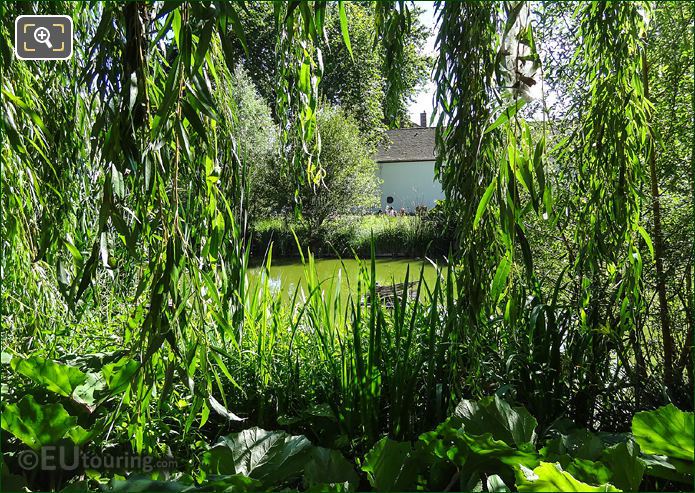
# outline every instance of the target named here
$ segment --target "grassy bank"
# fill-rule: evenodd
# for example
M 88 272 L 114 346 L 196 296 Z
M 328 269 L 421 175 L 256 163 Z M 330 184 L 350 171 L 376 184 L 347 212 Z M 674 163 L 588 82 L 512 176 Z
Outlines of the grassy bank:
M 275 256 L 298 256 L 298 250 L 294 234 L 301 244 L 310 246 L 317 256 L 323 257 L 330 256 L 369 258 L 370 254 L 370 243 L 373 236 L 376 256 L 400 256 L 417 257 L 446 255 L 450 249 L 452 235 L 441 221 L 432 216 L 409 216 L 365 215 L 363 216 L 345 216 L 325 223 L 316 231 L 299 222 L 289 222 L 283 219 L 267 219 L 256 222 L 252 232 L 252 256 L 262 256 L 272 241 Z

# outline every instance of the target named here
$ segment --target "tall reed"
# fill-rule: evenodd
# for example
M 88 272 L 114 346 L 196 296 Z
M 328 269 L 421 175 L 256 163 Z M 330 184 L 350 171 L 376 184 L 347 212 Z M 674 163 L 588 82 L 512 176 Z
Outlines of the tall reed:
M 458 349 L 447 314 L 453 306 L 453 275 L 449 266 L 439 272 L 433 286 L 426 284 L 423 269 L 414 277 L 408 268 L 404 279 L 395 279 L 388 302 L 381 301 L 377 291 L 374 249 L 370 260 L 362 262 L 359 275 L 343 283 L 344 267 L 328 279 L 320 278 L 312 252 L 301 253 L 306 291 L 298 283 L 289 302 L 282 303 L 280 293 L 272 293 L 270 272 L 272 247 L 265 258 L 262 276 L 246 292 L 244 334 L 230 364 L 241 377 L 236 379 L 243 387 L 232 391 L 237 398 L 235 410 L 243 411 L 268 426 L 280 417 L 301 415 L 304 410 L 318 404 L 329 408 L 341 434 L 357 448 L 369 447 L 385 432 L 396 439 L 414 438 L 418 433 L 434 425 L 445 416 L 458 378 L 455 362 Z M 398 282 L 413 288 L 397 291 Z

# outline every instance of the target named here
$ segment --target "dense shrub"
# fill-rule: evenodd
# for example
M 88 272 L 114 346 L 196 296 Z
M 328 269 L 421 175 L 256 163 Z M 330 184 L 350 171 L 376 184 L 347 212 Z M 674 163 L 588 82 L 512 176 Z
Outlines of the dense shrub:
M 371 159 L 369 148 L 357 125 L 355 119 L 338 107 L 324 106 L 317 115 L 317 124 L 321 132 L 321 146 L 320 163 L 324 172 L 319 183 L 300 183 L 285 170 L 281 162 L 271 162 L 265 165 L 256 166 L 254 177 L 254 195 L 261 206 L 271 214 L 282 216 L 296 221 L 296 205 L 301 203 L 301 212 L 300 225 L 305 226 L 310 238 L 311 246 L 320 240 L 323 223 L 358 209 L 364 210 L 376 206 L 378 201 L 378 179 L 376 175 L 376 163 Z

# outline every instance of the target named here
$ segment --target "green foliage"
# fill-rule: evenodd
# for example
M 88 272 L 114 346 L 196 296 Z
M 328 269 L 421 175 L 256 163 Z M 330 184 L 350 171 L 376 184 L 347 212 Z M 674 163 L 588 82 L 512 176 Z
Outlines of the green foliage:
M 461 419 L 464 429 L 471 434 L 480 435 L 490 432 L 493 438 L 516 446 L 521 449 L 535 444 L 537 422 L 524 407 L 513 408 L 498 396 L 483 398 L 477 402 L 463 399 L 457 406 L 453 415 Z
M 346 490 L 351 490 L 359 483 L 359 478 L 352 464 L 337 450 L 320 447 L 313 447 L 310 461 L 304 466 L 303 484 L 308 489 L 321 489 L 327 486 L 332 487 L 344 486 Z
M 408 104 L 426 80 L 430 62 L 420 53 L 427 38 L 427 28 L 420 23 L 417 17 L 419 11 L 416 7 L 410 14 L 412 21 L 409 30 L 398 32 L 404 36 L 403 56 L 400 63 L 385 65 L 391 60 L 380 42 L 375 44 L 375 18 L 372 6 L 356 2 L 341 2 L 327 5 L 324 22 L 326 33 L 319 44 L 323 66 L 319 88 L 320 95 L 333 105 L 339 105 L 354 116 L 361 131 L 371 147 L 379 143 L 385 126 L 396 127 L 409 124 Z M 277 73 L 275 54 L 276 38 L 274 30 L 274 18 L 272 6 L 265 2 L 250 2 L 247 10 L 239 14 L 248 38 L 255 41 L 247 45 L 248 51 L 235 39 L 230 39 L 230 49 L 236 59 L 240 60 L 258 86 L 260 93 L 267 101 L 274 103 L 280 95 L 278 86 L 273 83 Z M 399 84 L 395 85 L 390 81 L 392 75 L 398 78 Z M 346 33 L 351 41 L 348 49 Z M 391 99 L 387 102 L 387 93 Z
M 464 491 L 486 482 L 490 491 L 509 491 L 509 486 L 514 484 L 519 491 L 636 491 L 640 487 L 648 456 L 640 455 L 638 446 L 630 440 L 609 445 L 588 430 L 578 430 L 563 437 L 562 441 L 567 447 L 558 448 L 557 439 L 550 439 L 538 454 L 532 444 L 526 442 L 519 448 L 514 447 L 514 438 L 508 433 L 507 424 L 496 415 L 484 410 L 496 402 L 498 408 L 515 409 L 519 415 L 529 415 L 525 408 L 513 408 L 498 398 L 489 397 L 478 402 L 464 401 L 457 408 L 473 410 L 468 414 L 476 419 L 465 423 L 456 415 L 439 425 L 434 431 L 423 434 L 414 445 L 408 442 L 397 442 L 387 438 L 381 439 L 365 457 L 362 468 L 367 473 L 373 488 L 384 491 L 425 489 L 438 490 L 458 484 Z M 506 442 L 492 437 L 507 434 Z M 480 432 L 487 429 L 493 432 Z
M 82 438 L 81 433 L 75 428 L 76 418 L 69 415 L 61 404 L 38 404 L 32 395 L 25 395 L 17 404 L 5 404 L 2 414 L 2 428 L 12 434 L 34 450 L 39 450 L 44 446 L 57 444 L 59 440 L 66 436 L 74 437 L 78 443 Z
M 359 488 L 453 490 L 662 488 L 692 483 L 692 257 L 692 176 L 685 163 L 692 159 L 692 5 L 685 3 L 582 2 L 573 4 L 438 2 L 437 127 L 438 165 L 447 199 L 430 218 L 391 218 L 355 233 L 335 216 L 373 204 L 376 182 L 369 154 L 383 127 L 404 122 L 407 103 L 425 77 L 427 61 L 418 53 L 426 34 L 409 2 L 295 2 L 37 2 L 0 4 L 0 61 L 3 72 L 0 120 L 1 244 L 2 367 L 3 484 L 39 490 L 105 488 L 195 490 L 302 489 L 344 491 Z M 263 242 L 264 273 L 254 282 L 248 274 L 256 182 L 283 196 L 274 211 L 305 218 L 301 252 L 314 241 L 371 257 L 351 279 L 320 280 L 312 254 L 304 255 L 305 283 L 285 302 L 269 278 L 274 248 Z M 99 453 L 111 450 L 178 458 L 178 472 L 123 475 L 118 472 L 20 472 L 20 452 L 62 442 Z M 25 63 L 13 57 L 13 19 L 19 14 L 65 13 L 75 19 L 75 57 L 59 64 Z M 408 271 L 404 288 L 376 286 L 376 249 L 424 253 L 430 239 L 446 236 L 447 264 L 432 281 Z M 678 405 L 635 415 L 632 436 L 588 430 L 626 430 L 634 413 L 672 401 Z M 274 106 L 275 124 L 249 78 Z M 561 426 L 564 416 L 589 429 Z M 649 300 L 659 292 L 659 314 Z M 220 445 L 206 445 L 233 430 Z M 464 395 L 456 415 L 444 420 Z M 651 204 L 642 194 L 651 185 Z
M 139 367 L 137 362 L 128 358 L 123 358 L 117 362 L 106 364 L 102 369 L 102 373 L 110 390 L 117 392 L 122 391 L 132 383 L 132 379 Z
M 437 42 L 446 50 L 441 52 L 435 67 L 435 79 L 444 82 L 438 85 L 436 95 L 439 111 L 436 139 L 438 158 L 436 168 L 446 195 L 448 205 L 459 213 L 455 220 L 459 245 L 456 254 L 468 266 L 460 272 L 460 303 L 470 306 L 470 316 L 474 321 L 485 296 L 484 285 L 491 281 L 498 248 L 493 238 L 494 232 L 491 223 L 485 222 L 481 227 L 475 219 L 479 210 L 481 218 L 492 191 L 489 184 L 493 181 L 492 146 L 496 133 L 485 133 L 491 110 L 489 101 L 493 90 L 495 19 L 496 5 L 487 3 L 437 2 L 436 7 L 440 29 Z M 473 256 L 482 253 L 482 262 L 471 262 Z M 483 182 L 489 193 L 477 186 Z M 474 223 L 478 226 L 473 235 Z M 487 200 L 482 199 L 487 194 Z
M 398 442 L 385 437 L 380 440 L 365 456 L 361 469 L 366 472 L 372 487 L 377 491 L 404 491 L 414 489 L 417 477 L 417 469 L 415 465 L 418 459 L 418 454 L 414 452 L 410 443 L 404 442 Z
M 290 436 L 282 432 L 269 432 L 256 427 L 224 437 L 206 453 L 203 460 L 204 466 L 208 473 L 229 475 L 240 474 L 256 479 L 267 485 L 281 483 L 293 477 L 298 477 L 309 457 L 312 444 L 303 436 Z
M 358 478 L 351 464 L 336 451 L 314 446 L 303 436 L 292 436 L 280 431 L 269 432 L 256 427 L 221 438 L 204 456 L 202 460 L 204 470 L 209 474 L 248 477 L 257 481 L 266 488 L 279 485 L 293 479 L 298 479 L 303 473 L 305 485 L 309 487 L 327 484 L 356 483 Z
M 643 453 L 664 455 L 680 459 L 692 461 L 694 453 L 694 443 L 693 434 L 694 426 L 693 413 L 680 411 L 672 403 L 654 411 L 646 411 L 638 413 L 633 417 L 632 426 L 632 432 Z
M 32 356 L 26 359 L 14 357 L 10 363 L 13 370 L 31 379 L 40 385 L 44 386 L 49 390 L 64 396 L 71 396 L 76 389 L 87 380 L 87 376 L 77 368 L 57 363 L 38 356 Z
M 433 430 L 423 434 L 413 443 L 384 437 L 378 440 L 359 463 L 373 488 L 380 491 L 414 490 L 422 487 L 435 490 L 457 483 L 463 490 L 485 482 L 497 491 L 504 491 L 514 483 L 519 491 L 619 491 L 613 485 L 626 490 L 638 490 L 644 473 L 687 482 L 682 451 L 671 446 L 646 448 L 648 454 L 640 454 L 638 445 L 627 438 L 606 437 L 607 442 L 587 430 L 576 430 L 548 440 L 538 453 L 535 447 L 536 420 L 522 407 L 511 405 L 495 395 L 478 401 L 461 400 L 452 416 Z M 193 491 L 224 487 L 248 491 L 273 489 L 300 483 L 308 490 L 325 489 L 352 491 L 360 481 L 353 464 L 337 450 L 315 446 L 304 436 L 252 427 L 224 437 L 199 455 L 200 473 L 193 476 L 180 476 L 178 481 L 165 485 L 176 491 Z M 36 450 L 66 438 L 83 446 L 97 435 L 97 429 L 88 430 L 76 425 L 77 418 L 69 415 L 61 404 L 39 405 L 31 394 L 16 404 L 5 405 L 2 427 Z M 633 432 L 638 443 L 654 444 L 640 435 L 647 423 L 660 423 L 665 436 L 674 436 L 681 440 L 688 440 L 675 417 L 687 414 L 674 408 L 665 413 L 664 409 L 636 414 Z M 145 476 L 132 475 L 126 482 L 112 480 L 108 488 L 116 491 L 165 486 Z M 659 456 L 668 465 L 657 467 Z M 668 466 L 677 468 L 669 474 Z
M 593 461 L 579 458 L 575 458 L 567 465 L 567 473 L 571 474 L 573 477 L 579 480 L 594 484 L 604 484 L 608 482 L 613 474 L 607 466 L 600 462 Z
M 578 8 L 582 19 L 580 34 L 588 40 L 577 51 L 583 55 L 582 76 L 590 85 L 589 96 L 584 102 L 587 114 L 580 132 L 573 142 L 584 165 L 580 167 L 577 179 L 577 196 L 590 196 L 598 199 L 578 205 L 577 243 L 585 245 L 578 254 L 576 267 L 586 279 L 581 288 L 586 291 L 581 309 L 583 322 L 589 327 L 599 325 L 602 315 L 598 308 L 590 305 L 597 283 L 596 275 L 605 261 L 615 264 L 614 277 L 619 271 L 623 282 L 614 299 L 638 305 L 641 270 L 641 257 L 635 241 L 639 222 L 639 190 L 644 178 L 640 156 L 644 154 L 644 136 L 647 131 L 646 113 L 651 105 L 645 98 L 637 54 L 640 50 L 649 8 L 646 4 L 632 3 L 628 4 L 585 4 Z M 616 54 L 614 42 L 620 38 L 620 51 Z M 614 139 L 603 142 L 604 134 L 615 135 Z M 618 62 L 608 60 L 617 56 Z
M 639 446 L 631 441 L 624 443 L 619 443 L 607 448 L 603 451 L 601 460 L 609 468 L 612 473 L 611 482 L 624 491 L 638 491 L 645 469 L 644 461 L 639 458 Z
M 327 20 L 327 31 L 329 35 L 324 45 L 324 77 L 321 88 L 321 93 L 330 104 L 337 105 L 353 116 L 371 151 L 381 139 L 386 126 L 384 122 L 384 89 L 386 74 L 383 70 L 383 51 L 378 48 L 374 49 L 373 37 L 374 23 L 372 14 L 367 6 L 352 2 L 342 2 L 347 20 L 352 50 L 352 56 L 343 44 L 338 42 L 339 36 L 343 29 L 342 20 L 329 10 L 329 16 Z
M 644 456 L 640 455 L 639 446 L 630 439 L 613 444 L 604 442 L 601 437 L 587 430 L 580 429 L 561 433 L 559 437 L 550 439 L 540 451 L 543 460 L 556 462 L 577 479 L 581 481 L 593 484 L 601 484 L 609 482 L 621 489 L 629 491 L 635 491 L 639 489 L 645 470 Z
M 577 480 L 570 474 L 566 472 L 557 464 L 542 462 L 539 466 L 532 470 L 523 468 L 517 473 L 517 483 L 518 491 L 580 491 L 584 492 L 593 491 L 622 491 L 609 484 L 605 484 L 597 486 L 592 486 Z
M 273 121 L 269 105 L 258 92 L 255 82 L 251 79 L 248 73 L 242 66 L 238 66 L 231 75 L 230 84 L 220 87 L 219 104 L 222 111 L 229 111 L 228 119 L 234 124 L 230 127 L 231 137 L 237 142 L 237 151 L 249 165 L 252 170 L 254 166 L 263 164 L 277 153 L 278 138 L 276 125 Z M 230 102 L 234 102 L 232 108 L 226 107 Z
M 665 458 L 650 457 L 647 463 L 647 470 L 654 475 L 681 482 L 687 483 L 692 481 L 694 451 L 692 446 L 695 441 L 693 437 L 694 424 L 692 412 L 684 412 L 676 408 L 672 403 L 653 411 L 646 411 L 635 414 L 632 421 L 632 433 L 642 452 L 656 456 L 665 456 Z
M 440 258 L 448 253 L 451 247 L 451 236 L 445 226 L 431 211 L 423 216 L 399 216 L 393 217 L 385 215 L 341 216 L 334 220 L 327 220 L 322 226 L 317 238 L 316 232 L 309 231 L 305 223 L 278 219 L 260 221 L 253 226 L 252 248 L 254 253 L 259 255 L 267 250 L 271 242 L 276 256 L 291 257 L 297 254 L 297 246 L 294 235 L 298 238 L 300 244 L 305 245 L 313 238 L 314 242 L 312 250 L 317 256 L 332 256 L 336 254 L 344 258 L 356 255 L 360 258 L 369 258 L 373 242 L 376 255 Z
M 494 439 L 490 433 L 476 434 L 468 433 L 456 418 L 451 418 L 432 431 L 424 434 L 419 438 L 426 444 L 426 449 L 437 458 L 450 462 L 461 471 L 460 481 L 462 486 L 477 484 L 482 474 L 494 472 L 506 476 L 511 476 L 514 467 L 521 465 L 532 467 L 536 465 L 538 461 L 535 451 L 528 451 L 517 449 L 500 440 Z
M 692 213 L 685 213 L 693 210 L 693 171 L 683 166 L 689 153 L 692 164 L 693 152 L 690 137 L 693 133 L 692 108 L 693 72 L 690 68 L 693 57 L 692 6 L 678 2 L 665 2 L 654 5 L 653 19 L 647 32 L 648 46 L 644 54 L 651 101 L 654 106 L 649 116 L 652 132 L 649 139 L 656 145 L 651 148 L 650 162 L 654 169 L 650 169 L 651 201 L 645 201 L 643 211 L 651 227 L 657 257 L 662 263 L 662 276 L 657 275 L 656 262 L 647 265 L 646 282 L 659 290 L 659 333 L 664 352 L 668 349 L 667 338 L 671 335 L 672 386 L 681 389 L 685 371 L 692 381 L 692 370 L 690 350 L 686 350 L 688 338 L 693 329 L 693 296 L 692 267 L 695 250 L 693 227 L 695 223 Z M 684 405 L 689 397 L 676 390 L 670 397 L 679 405 Z M 660 213 L 660 231 L 657 232 L 657 205 Z M 667 369 L 665 360 L 663 371 L 666 378 Z
M 349 213 L 358 208 L 370 208 L 377 204 L 378 184 L 376 174 L 376 165 L 369 155 L 366 143 L 361 136 L 354 119 L 338 108 L 323 107 L 317 115 L 317 123 L 321 133 L 322 163 L 323 172 L 321 183 L 317 185 L 308 184 L 302 185 L 298 191 L 298 199 L 302 205 L 302 218 L 307 223 L 312 241 L 326 220 Z M 293 177 L 283 174 L 280 168 L 272 163 L 268 163 L 254 178 L 257 182 L 256 193 L 266 209 L 276 213 L 283 213 L 289 216 L 294 210 L 294 193 L 295 181 Z
M 417 26 L 418 9 L 412 9 L 408 2 L 401 0 L 397 0 L 393 2 L 378 2 L 374 4 L 374 22 L 375 38 L 379 45 L 383 47 L 383 60 L 384 72 L 388 74 L 384 96 L 384 118 L 395 127 L 405 126 L 404 123 L 408 121 L 406 112 L 403 103 L 408 101 L 416 85 L 422 82 L 426 70 L 425 65 L 415 51 L 424 41 L 424 30 Z

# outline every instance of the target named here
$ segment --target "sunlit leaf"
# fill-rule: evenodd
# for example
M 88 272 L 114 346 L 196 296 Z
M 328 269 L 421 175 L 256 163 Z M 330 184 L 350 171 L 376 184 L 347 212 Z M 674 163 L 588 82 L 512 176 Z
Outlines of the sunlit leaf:
M 672 403 L 652 411 L 645 411 L 635 414 L 632 421 L 632 433 L 642 452 L 648 454 L 662 455 L 692 462 L 695 452 L 695 439 L 694 432 L 695 422 L 693 412 L 685 412 L 678 409 Z
M 502 112 L 495 121 L 486 128 L 485 133 L 488 133 L 494 130 L 504 124 L 516 115 L 517 113 L 527 102 L 523 99 L 517 99 L 516 101 L 502 111 Z
M 112 392 L 120 392 L 129 386 L 133 382 L 131 380 L 133 376 L 139 368 L 137 361 L 127 358 L 123 358 L 117 362 L 105 365 L 102 369 L 102 373 L 109 388 Z
M 485 191 L 478 205 L 475 216 L 473 225 L 476 230 L 484 213 L 495 189 L 497 184 L 497 179 L 494 179 L 488 186 Z
M 76 418 L 68 414 L 61 404 L 38 404 L 32 395 L 26 395 L 17 404 L 7 404 L 1 414 L 2 428 L 10 433 L 35 450 L 39 450 L 43 446 L 55 444 L 69 431 L 73 429 L 76 423 Z
M 64 396 L 68 396 L 72 395 L 76 388 L 82 384 L 87 380 L 87 375 L 82 372 L 78 368 L 59 363 L 37 356 L 31 356 L 27 359 L 16 357 L 12 359 L 11 364 L 14 371 L 27 377 L 51 391 Z
M 622 491 L 609 484 L 605 484 L 598 486 L 593 486 L 579 481 L 566 471 L 563 471 L 559 464 L 542 462 L 539 466 L 532 470 L 521 465 L 516 474 L 517 477 L 516 484 L 518 491 L 545 492 L 581 492 Z
M 353 58 L 352 50 L 350 40 L 348 28 L 348 22 L 344 2 L 343 0 L 339 0 L 339 13 L 341 30 L 344 42 L 349 53 L 351 58 Z

